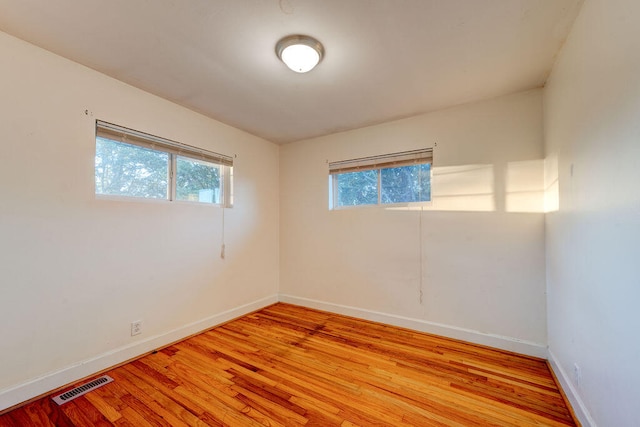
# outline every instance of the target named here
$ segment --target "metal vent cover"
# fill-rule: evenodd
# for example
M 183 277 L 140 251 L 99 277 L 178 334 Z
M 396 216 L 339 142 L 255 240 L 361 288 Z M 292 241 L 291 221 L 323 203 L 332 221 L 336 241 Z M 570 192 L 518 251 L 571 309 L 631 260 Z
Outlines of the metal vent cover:
M 104 375 L 89 382 L 74 388 L 58 395 L 51 399 L 59 405 L 61 405 L 85 394 L 106 384 L 115 381 L 107 375 Z

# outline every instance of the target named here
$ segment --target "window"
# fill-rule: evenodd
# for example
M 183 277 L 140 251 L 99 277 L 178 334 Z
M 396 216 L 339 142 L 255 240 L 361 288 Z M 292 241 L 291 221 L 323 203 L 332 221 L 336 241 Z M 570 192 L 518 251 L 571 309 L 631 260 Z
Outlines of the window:
M 96 194 L 103 194 L 129 196 L 162 199 L 167 197 L 168 162 L 169 154 L 115 141 L 97 136 L 96 143 L 95 171 L 96 187 Z
M 335 209 L 350 206 L 391 204 L 431 201 L 431 171 L 432 149 L 424 149 L 412 151 L 329 163 L 330 189 L 330 207 Z
M 209 203 L 221 203 L 221 165 L 213 164 L 205 161 L 201 161 L 180 156 L 178 156 L 176 166 L 176 199 L 180 200 L 195 201 Z
M 96 194 L 105 195 L 199 202 L 232 206 L 232 177 L 233 161 L 230 157 L 182 144 L 97 120 L 96 125 L 95 185 Z

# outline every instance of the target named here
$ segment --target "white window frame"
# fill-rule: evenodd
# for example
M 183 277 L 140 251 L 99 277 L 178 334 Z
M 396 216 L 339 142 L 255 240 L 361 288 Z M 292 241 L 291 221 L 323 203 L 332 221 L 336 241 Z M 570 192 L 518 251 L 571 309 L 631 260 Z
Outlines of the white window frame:
M 99 137 L 113 141 L 136 146 L 168 154 L 168 166 L 167 195 L 165 199 L 154 199 L 145 197 L 121 195 L 114 196 L 96 193 L 97 196 L 109 198 L 114 197 L 129 198 L 139 200 L 157 200 L 178 201 L 182 203 L 194 203 L 217 206 L 228 207 L 233 207 L 233 157 L 192 146 L 103 121 L 96 119 L 96 144 Z M 221 194 L 220 203 L 209 203 L 193 201 L 178 200 L 176 196 L 177 168 L 177 160 L 179 156 L 209 163 L 220 166 L 220 190 Z
M 382 169 L 427 164 L 433 165 L 433 148 L 421 149 L 345 160 L 329 162 L 329 209 L 334 210 L 360 208 L 367 207 L 419 205 L 431 204 L 431 198 L 427 201 L 412 202 L 382 203 L 382 190 L 381 173 Z M 337 176 L 345 173 L 356 172 L 370 171 L 374 169 L 377 173 L 377 203 L 373 204 L 366 204 L 338 206 L 337 202 L 338 192 L 338 181 Z M 432 183 L 432 176 L 429 176 L 429 182 Z

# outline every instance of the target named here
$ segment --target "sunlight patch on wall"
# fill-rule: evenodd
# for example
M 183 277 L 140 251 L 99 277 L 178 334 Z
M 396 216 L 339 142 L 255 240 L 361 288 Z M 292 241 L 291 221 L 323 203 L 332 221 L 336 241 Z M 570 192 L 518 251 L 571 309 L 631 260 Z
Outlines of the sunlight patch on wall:
M 426 204 L 418 203 L 407 206 L 390 206 L 385 209 L 395 211 L 454 211 L 487 212 L 496 210 L 494 183 L 494 165 L 476 164 L 478 165 L 469 165 L 438 167 L 432 167 L 431 196 L 431 202 Z
M 557 209 L 557 162 L 541 159 L 509 162 L 502 165 L 480 164 L 438 167 L 432 167 L 431 203 L 425 204 L 418 204 L 407 206 L 389 206 L 387 210 L 409 210 L 484 212 L 503 211 L 511 213 L 542 213 Z M 555 171 L 555 176 L 550 172 Z
M 559 211 L 559 177 L 558 158 L 557 154 L 553 154 L 544 159 L 544 213 Z
M 493 165 L 479 164 L 475 165 L 469 165 L 438 167 L 433 167 L 432 180 L 432 210 L 453 211 L 495 211 L 494 170 Z
M 526 161 L 510 162 L 507 164 L 505 172 L 505 210 L 508 212 L 517 212 L 540 213 L 544 211 L 544 159 Z

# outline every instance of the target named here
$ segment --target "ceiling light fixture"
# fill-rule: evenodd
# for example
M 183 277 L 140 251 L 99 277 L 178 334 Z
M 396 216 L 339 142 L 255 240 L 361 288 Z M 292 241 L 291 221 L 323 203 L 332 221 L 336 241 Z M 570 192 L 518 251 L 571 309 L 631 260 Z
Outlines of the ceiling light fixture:
M 276 45 L 276 55 L 292 70 L 299 73 L 305 73 L 313 69 L 322 59 L 324 55 L 324 49 L 321 43 L 315 39 L 311 37 L 303 35 L 293 35 L 282 38 Z

